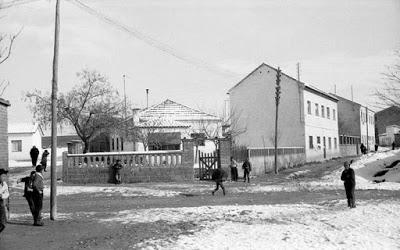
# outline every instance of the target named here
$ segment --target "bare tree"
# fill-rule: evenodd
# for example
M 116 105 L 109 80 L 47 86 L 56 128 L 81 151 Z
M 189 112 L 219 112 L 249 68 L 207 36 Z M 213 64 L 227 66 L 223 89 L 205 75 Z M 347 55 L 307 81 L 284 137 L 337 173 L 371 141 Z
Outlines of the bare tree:
M 161 138 L 160 134 L 164 132 L 163 123 L 161 119 L 153 119 L 137 124 L 133 124 L 133 123 L 128 125 L 128 129 L 129 139 L 134 141 L 138 141 L 142 143 L 145 151 L 149 151 L 149 146 L 160 147 L 161 145 Z
M 387 72 L 383 73 L 384 78 L 385 80 L 384 87 L 375 91 L 375 95 L 378 99 L 377 105 L 381 107 L 395 106 L 400 107 L 400 50 L 395 51 L 396 61 L 392 66 L 387 66 Z
M 118 92 L 110 84 L 105 77 L 96 71 L 84 70 L 76 74 L 80 81 L 72 90 L 64 94 L 60 93 L 57 104 L 58 108 L 57 119 L 58 124 L 68 123 L 73 125 L 77 134 L 84 143 L 84 154 L 88 151 L 91 140 L 102 132 L 110 132 L 115 129 L 122 126 L 122 118 L 124 107 L 123 102 Z M 51 98 L 49 93 L 44 94 L 39 90 L 35 90 L 26 94 L 26 101 L 30 101 L 30 108 L 33 113 L 36 120 L 41 124 L 45 126 L 50 124 Z
M 13 35 L 8 35 L 0 33 L 0 64 L 4 63 L 10 56 L 12 51 L 13 44 L 18 35 L 21 33 L 22 29 L 20 31 Z M 9 81 L 5 80 L 2 80 L 0 84 L 0 97 L 1 97 L 6 89 L 9 85 Z M 1 5 L 0 8 L 1 10 Z

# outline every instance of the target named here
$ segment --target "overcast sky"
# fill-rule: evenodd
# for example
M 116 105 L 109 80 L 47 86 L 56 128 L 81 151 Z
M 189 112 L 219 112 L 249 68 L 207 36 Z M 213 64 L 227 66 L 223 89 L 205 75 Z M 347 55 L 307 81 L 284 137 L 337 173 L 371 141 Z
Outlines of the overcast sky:
M 301 63 L 301 80 L 328 92 L 333 92 L 335 83 L 339 95 L 350 99 L 350 85 L 354 87 L 354 100 L 364 104 L 374 105 L 372 93 L 384 83 L 381 75 L 387 65 L 394 63 L 394 49 L 400 49 L 400 1 L 396 0 L 316 0 L 288 1 L 256 0 L 252 1 L 214 0 L 80 0 L 86 4 L 132 32 L 123 31 L 121 28 L 87 12 L 72 1 L 61 0 L 61 30 L 59 76 L 59 91 L 65 91 L 76 83 L 76 73 L 84 68 L 95 69 L 107 76 L 112 84 L 123 92 L 122 74 L 127 74 L 126 89 L 128 99 L 138 107 L 146 106 L 145 89 L 150 88 L 150 105 L 158 103 L 168 98 L 180 103 L 209 112 L 221 113 L 227 90 L 263 62 L 275 67 L 280 66 L 285 73 L 296 77 L 296 62 Z M 54 16 L 54 0 L 33 0 L 29 3 L 0 10 L 0 32 L 16 32 L 23 26 L 22 32 L 15 42 L 11 58 L 0 66 L 0 80 L 7 79 L 11 83 L 2 96 L 13 104 L 9 110 L 10 122 L 31 120 L 32 116 L 22 101 L 23 92 L 36 88 L 46 91 L 51 91 L 51 71 L 53 48 Z

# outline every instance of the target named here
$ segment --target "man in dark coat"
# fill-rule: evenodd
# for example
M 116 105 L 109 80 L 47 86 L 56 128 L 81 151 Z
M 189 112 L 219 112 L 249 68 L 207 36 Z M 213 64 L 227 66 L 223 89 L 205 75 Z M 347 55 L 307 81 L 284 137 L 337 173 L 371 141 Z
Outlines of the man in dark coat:
M 393 140 L 392 146 L 392 150 L 395 150 L 395 146 L 396 146 L 395 142 Z
M 32 171 L 30 175 L 20 179 L 20 180 L 16 181 L 18 182 L 16 183 L 23 182 L 25 183 L 24 192 L 24 196 L 26 199 L 28 203 L 32 215 L 34 218 L 35 207 L 34 209 L 33 192 L 33 185 L 35 177 L 36 172 L 34 171 Z
M 121 174 L 120 172 L 123 167 L 121 164 L 121 160 L 118 159 L 114 165 L 113 164 L 114 174 L 115 184 L 121 184 Z
M 44 185 L 43 180 L 44 182 L 43 173 L 43 166 L 39 165 L 36 167 L 36 171 L 35 178 L 33 184 L 33 193 L 34 213 L 34 225 L 37 226 L 43 226 L 42 218 L 41 214 L 43 203 L 43 193 Z
M 344 168 L 346 169 L 342 172 L 341 176 L 341 180 L 344 181 L 344 186 L 346 191 L 346 195 L 347 199 L 348 207 L 353 208 L 355 208 L 355 199 L 354 195 L 355 185 L 356 184 L 355 179 L 355 174 L 354 170 L 350 167 L 350 165 L 352 162 L 345 161 L 344 164 Z
M 225 187 L 223 186 L 223 182 L 226 175 L 225 171 L 220 168 L 216 169 L 215 169 L 212 175 L 212 179 L 215 181 L 216 185 L 215 191 L 214 189 L 212 192 L 212 196 L 219 188 L 220 186 L 223 191 L 223 195 L 225 195 Z
M 37 161 L 39 155 L 39 151 L 37 147 L 36 149 L 36 146 L 33 146 L 30 151 L 30 155 L 32 162 L 32 166 L 35 167 L 36 167 Z
M 247 176 L 247 181 L 250 182 L 250 177 L 251 167 L 251 163 L 250 163 L 248 158 L 246 158 L 242 166 L 242 168 L 244 171 L 244 182 L 246 182 L 246 178 Z

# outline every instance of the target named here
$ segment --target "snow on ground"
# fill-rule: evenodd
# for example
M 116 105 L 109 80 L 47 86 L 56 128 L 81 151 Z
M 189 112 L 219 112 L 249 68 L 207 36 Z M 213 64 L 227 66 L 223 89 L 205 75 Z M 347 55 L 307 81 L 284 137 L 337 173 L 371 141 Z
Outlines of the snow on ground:
M 348 209 L 345 200 L 333 200 L 315 205 L 303 204 L 281 205 L 222 206 L 142 209 L 126 210 L 115 213 L 113 217 L 99 220 L 104 223 L 116 222 L 125 223 L 149 223 L 161 220 L 172 223 L 191 222 L 198 226 L 189 232 L 182 234 L 175 239 L 161 240 L 153 239 L 138 244 L 133 247 L 144 249 L 265 249 L 269 248 L 278 249 L 341 249 L 349 248 L 356 249 L 394 249 L 400 247 L 400 201 L 387 201 L 381 202 L 371 201 L 359 203 L 356 209 Z
M 111 195 L 114 193 L 129 197 L 147 196 L 164 197 L 169 197 L 189 193 L 201 193 L 208 192 L 214 188 L 214 183 L 210 182 L 208 183 L 180 184 L 172 183 L 160 183 L 145 187 L 134 184 L 129 184 L 121 186 L 112 186 L 108 185 L 98 186 L 80 186 L 58 185 L 57 192 L 58 195 L 69 195 L 83 193 L 93 193 Z M 315 181 L 304 181 L 300 178 L 308 173 L 309 170 L 298 171 L 288 175 L 288 178 L 294 180 L 280 185 L 264 183 L 252 184 L 245 186 L 231 187 L 226 191 L 229 193 L 253 193 L 276 192 L 310 191 L 323 190 L 343 190 L 343 183 L 340 179 L 342 168 L 341 168 Z M 400 154 L 400 149 L 393 151 L 382 151 L 361 156 L 359 160 L 353 162 L 352 167 L 356 173 L 356 189 L 372 189 L 395 190 L 400 190 L 400 183 L 390 182 L 375 183 L 357 175 L 357 169 L 365 167 L 365 164 L 377 161 L 382 161 L 386 158 Z M 27 175 L 29 173 L 21 173 L 16 175 L 10 176 L 8 186 L 23 190 L 23 184 L 16 184 L 16 180 Z M 49 196 L 50 189 L 47 185 L 45 188 L 45 196 Z

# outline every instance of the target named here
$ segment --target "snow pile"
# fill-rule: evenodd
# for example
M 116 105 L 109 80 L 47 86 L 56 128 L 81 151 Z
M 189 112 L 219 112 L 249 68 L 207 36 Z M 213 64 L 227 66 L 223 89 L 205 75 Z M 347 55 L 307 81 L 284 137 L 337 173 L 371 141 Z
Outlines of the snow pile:
M 297 179 L 305 176 L 303 175 L 305 174 L 311 171 L 311 170 L 308 169 L 308 170 L 297 171 L 290 174 L 285 178 L 290 179 Z
M 191 222 L 198 226 L 188 234 L 182 234 L 176 239 L 160 239 L 145 241 L 132 247 L 147 249 L 264 249 L 272 247 L 276 249 L 335 249 L 339 248 L 378 249 L 392 249 L 400 247 L 400 205 L 399 201 L 375 202 L 365 202 L 359 203 L 357 209 L 347 209 L 345 200 L 335 200 L 314 205 L 304 204 L 282 205 L 225 206 L 201 207 L 164 208 L 128 210 L 115 213 L 113 217 L 100 220 L 104 223 L 114 222 L 127 223 L 149 223 L 161 220 L 172 223 Z
M 170 197 L 174 196 L 179 195 L 179 192 L 174 191 L 170 190 L 163 190 L 141 187 L 136 187 L 130 186 L 132 187 L 120 186 L 110 186 L 106 187 L 102 186 L 57 186 L 57 195 L 68 195 L 84 193 L 88 193 L 107 194 L 111 196 L 114 194 L 119 194 L 125 197 L 141 197 L 145 196 L 164 197 Z M 44 196 L 50 196 L 50 187 L 46 187 L 44 191 Z

